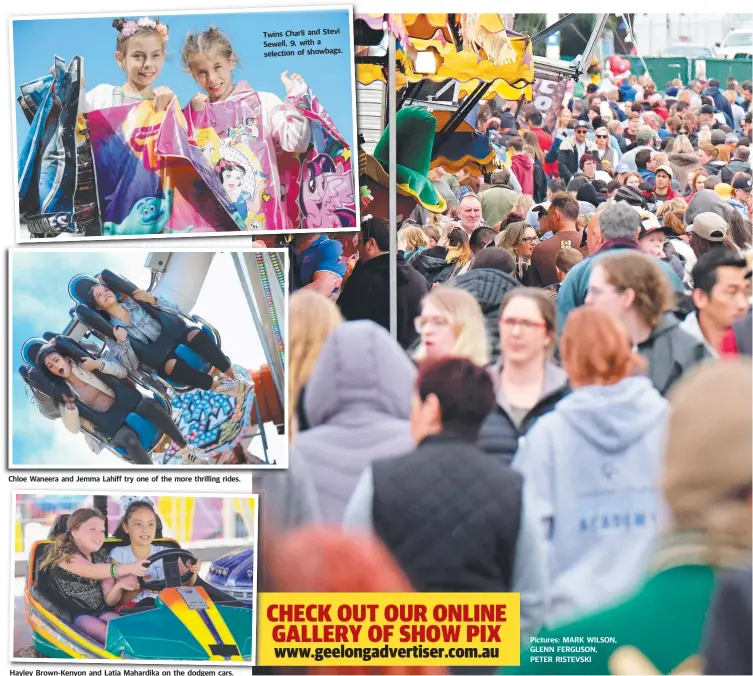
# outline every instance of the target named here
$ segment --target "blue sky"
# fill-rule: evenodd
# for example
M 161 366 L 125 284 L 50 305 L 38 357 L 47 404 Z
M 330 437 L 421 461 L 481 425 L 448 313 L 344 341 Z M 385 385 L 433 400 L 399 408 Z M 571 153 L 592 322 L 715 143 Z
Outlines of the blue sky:
M 46 331 L 60 332 L 67 326 L 72 302 L 67 292 L 68 282 L 76 273 L 96 274 L 107 268 L 119 273 L 143 288 L 149 287 L 150 275 L 144 264 L 149 250 L 115 249 L 58 252 L 26 249 L 12 252 L 12 315 L 12 463 L 42 465 L 49 464 L 94 468 L 105 467 L 125 468 L 124 463 L 107 450 L 97 456 L 90 451 L 82 435 L 69 433 L 59 420 L 49 420 L 42 416 L 18 371 L 23 362 L 21 348 L 27 339 L 40 336 Z M 223 351 L 236 363 L 248 369 L 257 369 L 266 359 L 231 258 L 229 253 L 216 253 L 192 312 L 207 319 L 221 334 Z M 286 443 L 271 427 L 266 426 L 271 458 L 283 463 Z M 256 454 L 262 454 L 257 438 L 253 442 Z
M 180 51 L 186 33 L 204 30 L 213 24 L 226 33 L 241 63 L 235 72 L 235 80 L 247 80 L 256 90 L 271 92 L 284 97 L 284 89 L 279 76 L 285 70 L 300 73 L 318 97 L 351 147 L 354 139 L 352 104 L 354 82 L 351 76 L 350 28 L 347 10 L 267 12 L 166 15 L 161 18 L 169 26 L 170 36 L 167 45 L 168 57 L 157 83 L 171 87 L 178 97 L 182 107 L 200 90 L 190 75 L 182 69 Z M 125 80 L 114 56 L 117 33 L 111 25 L 114 16 L 91 18 L 20 20 L 13 23 L 15 99 L 22 83 L 47 74 L 57 54 L 67 61 L 77 55 L 84 57 L 86 86 L 90 89 L 99 84 L 121 85 Z M 322 47 L 340 48 L 343 53 L 337 56 L 328 55 L 264 58 L 264 31 L 313 30 L 318 28 L 340 29 L 340 34 L 322 37 Z M 20 148 L 30 126 L 17 106 L 17 141 Z

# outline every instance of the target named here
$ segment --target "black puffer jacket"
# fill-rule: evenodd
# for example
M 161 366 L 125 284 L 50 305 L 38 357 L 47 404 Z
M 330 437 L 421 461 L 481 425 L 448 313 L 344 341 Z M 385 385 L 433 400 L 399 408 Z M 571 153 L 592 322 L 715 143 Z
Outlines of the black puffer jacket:
M 425 250 L 412 257 L 410 263 L 417 271 L 423 275 L 431 287 L 435 283 L 444 283 L 451 277 L 456 265 L 455 262 L 447 263 L 446 258 L 448 254 L 448 250 L 443 247 L 437 246 Z
M 500 338 L 498 321 L 499 317 L 500 305 L 506 293 L 521 286 L 520 282 L 512 275 L 493 269 L 481 268 L 483 269 L 472 269 L 467 273 L 456 277 L 453 283 L 455 287 L 469 292 L 478 302 L 484 315 L 487 337 L 492 353 L 492 358 L 496 361 L 500 355 Z
M 485 452 L 497 457 L 505 466 L 509 466 L 517 451 L 519 439 L 526 434 L 541 417 L 552 411 L 559 401 L 571 392 L 565 371 L 551 362 L 546 365 L 542 397 L 526 415 L 518 428 L 514 423 L 505 406 L 500 404 L 500 398 L 504 399 L 503 395 L 498 394 L 496 407 L 485 421 L 480 431 L 478 444 Z M 498 380 L 500 365 L 496 363 L 490 372 L 495 380 L 496 387 L 499 388 Z
M 671 311 L 664 316 L 646 341 L 638 345 L 638 353 L 648 361 L 647 377 L 651 380 L 655 387 L 664 397 L 686 370 L 701 362 L 713 358 L 703 343 L 682 328 L 679 320 Z

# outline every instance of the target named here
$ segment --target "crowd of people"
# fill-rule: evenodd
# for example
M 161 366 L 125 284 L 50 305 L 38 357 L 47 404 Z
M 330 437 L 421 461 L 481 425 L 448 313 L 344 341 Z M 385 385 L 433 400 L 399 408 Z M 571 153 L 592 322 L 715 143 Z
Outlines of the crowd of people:
M 375 217 L 364 220 L 355 267 L 349 273 L 338 243 L 321 234 L 296 245 L 290 320 L 290 401 L 294 419 L 289 473 L 259 479 L 270 525 L 270 560 L 306 552 L 306 573 L 298 576 L 271 571 L 262 586 L 281 591 L 463 591 L 520 593 L 522 663 L 502 673 L 663 673 L 696 664 L 707 673 L 751 673 L 750 605 L 737 608 L 751 587 L 751 377 L 753 197 L 749 149 L 751 138 L 751 83 L 670 82 L 661 90 L 645 76 L 618 83 L 605 78 L 565 104 L 552 129 L 531 104 L 482 104 L 477 124 L 506 154 L 508 164 L 483 177 L 469 167 L 454 175 L 436 166 L 428 177 L 447 198 L 447 213 L 398 225 L 396 341 L 390 337 L 389 222 Z M 616 639 L 588 664 L 532 663 L 528 637 L 607 636 Z M 384 560 L 385 574 L 366 575 L 364 558 Z M 731 634 L 726 612 L 735 612 L 744 629 Z M 336 565 L 337 581 L 321 572 Z

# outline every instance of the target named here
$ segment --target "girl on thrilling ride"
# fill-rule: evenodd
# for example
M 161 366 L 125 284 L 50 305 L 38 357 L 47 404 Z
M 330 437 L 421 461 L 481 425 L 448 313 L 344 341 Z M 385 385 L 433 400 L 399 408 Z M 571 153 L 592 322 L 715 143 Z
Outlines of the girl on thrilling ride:
M 114 357 L 130 371 L 136 371 L 140 360 L 129 341 L 133 340 L 147 346 L 158 339 L 162 332 L 162 326 L 152 313 L 139 304 L 144 303 L 159 311 L 174 315 L 180 314 L 178 306 L 164 298 L 154 296 L 143 290 L 138 289 L 130 296 L 124 296 L 120 302 L 112 290 L 103 283 L 90 287 L 88 300 L 90 307 L 105 312 L 109 317 L 115 339 L 106 338 L 107 345 Z M 197 389 L 216 391 L 229 396 L 236 396 L 251 388 L 251 383 L 237 377 L 228 358 L 205 332 L 189 325 L 176 342 L 176 346 L 162 364 L 148 363 L 149 367 L 156 368 L 162 377 L 179 381 Z M 193 368 L 175 353 L 179 345 L 185 345 L 208 362 L 225 376 L 221 380 Z
M 146 559 L 169 548 L 153 544 L 157 531 L 158 517 L 151 499 L 144 497 L 126 497 L 124 501 L 125 511 L 115 532 L 115 537 L 130 541 L 130 544 L 113 548 L 109 556 L 117 563 L 126 565 Z M 121 605 L 127 606 L 144 605 L 153 605 L 157 592 L 143 589 L 141 590 L 128 590 L 121 599 Z M 165 580 L 163 561 L 157 561 L 149 567 L 143 578 L 150 581 Z M 178 561 L 181 577 L 190 570 L 192 577 L 184 584 L 192 586 L 196 581 L 201 565 L 201 560 L 187 567 L 182 561 Z
M 85 413 L 90 410 L 98 414 L 104 414 L 116 404 L 115 393 L 109 385 L 96 375 L 97 371 L 123 381 L 127 376 L 126 368 L 118 362 L 102 359 L 84 358 L 80 366 L 64 355 L 53 345 L 40 349 L 36 359 L 36 369 L 40 377 L 45 379 L 46 385 L 43 389 L 48 392 L 59 409 L 65 427 L 74 434 L 83 430 L 90 421 L 85 419 L 83 425 L 79 404 L 83 405 Z M 195 448 L 189 445 L 166 410 L 151 398 L 138 395 L 141 399 L 133 411 L 148 420 L 181 447 L 184 461 L 191 464 L 208 464 L 208 460 Z M 123 447 L 133 462 L 137 464 L 151 464 L 149 453 L 142 445 L 138 435 L 128 424 L 124 424 L 107 440 L 111 445 Z

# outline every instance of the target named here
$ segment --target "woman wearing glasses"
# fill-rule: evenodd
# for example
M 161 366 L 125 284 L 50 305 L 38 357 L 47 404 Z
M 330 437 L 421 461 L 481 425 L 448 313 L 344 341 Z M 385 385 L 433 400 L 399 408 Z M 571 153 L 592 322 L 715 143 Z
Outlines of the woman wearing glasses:
M 532 254 L 539 240 L 535 230 L 525 222 L 521 221 L 508 225 L 500 235 L 498 246 L 510 252 L 515 260 L 515 275 L 518 280 L 525 285 L 527 284 Z
M 542 416 L 550 412 L 569 391 L 567 374 L 553 362 L 551 357 L 555 342 L 555 305 L 546 291 L 532 288 L 521 288 L 508 292 L 502 301 L 499 322 L 502 357 L 492 368 L 491 373 L 495 382 L 496 405 L 481 429 L 479 444 L 483 450 L 498 457 L 508 465 L 516 454 L 519 438 L 525 435 Z
M 617 165 L 618 158 L 616 152 L 610 145 L 610 138 L 609 133 L 606 127 L 600 127 L 595 130 L 596 154 L 602 163 L 604 170 L 612 174 L 614 169 Z

